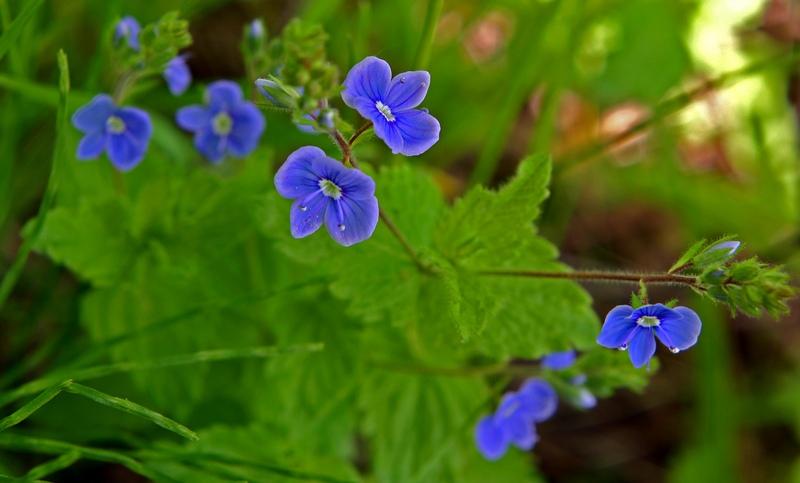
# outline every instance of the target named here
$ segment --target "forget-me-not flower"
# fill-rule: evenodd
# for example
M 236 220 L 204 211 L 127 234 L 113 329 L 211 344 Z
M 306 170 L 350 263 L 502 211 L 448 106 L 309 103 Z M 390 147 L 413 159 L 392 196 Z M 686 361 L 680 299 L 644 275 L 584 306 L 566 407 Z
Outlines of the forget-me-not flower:
M 345 167 L 342 163 L 329 157 L 318 147 L 306 146 L 293 152 L 276 174 L 274 180 L 277 191 L 285 198 L 294 199 L 290 213 L 290 226 L 292 237 L 302 238 L 315 232 L 324 223 L 331 237 L 341 245 L 349 246 L 369 238 L 375 230 L 379 216 L 378 199 L 374 196 L 375 183 L 369 176 L 358 170 Z
M 607 316 L 600 334 L 597 339 L 598 344 L 606 347 L 629 351 L 630 358 L 634 366 L 639 368 L 649 363 L 656 350 L 655 338 L 657 338 L 674 353 L 687 349 L 696 343 L 701 330 L 701 322 L 697 314 L 689 308 L 683 307 L 670 308 L 662 304 L 646 305 L 636 309 L 626 305 L 620 305 L 611 310 Z
M 96 96 L 86 105 L 78 109 L 72 117 L 72 124 L 85 135 L 78 145 L 76 157 L 80 160 L 96 159 L 103 151 L 107 151 L 108 158 L 117 169 L 124 172 L 131 170 L 142 160 L 147 150 L 152 133 L 152 124 L 148 113 L 140 109 L 131 107 L 118 107 L 109 95 L 101 94 Z
M 135 51 L 140 51 L 140 46 L 138 36 L 141 30 L 141 27 L 138 21 L 132 16 L 125 16 L 115 25 L 114 32 L 114 44 L 116 45 L 124 38 L 128 46 Z
M 179 96 L 185 92 L 192 82 L 192 78 L 190 70 L 186 62 L 186 55 L 178 55 L 172 59 L 167 63 L 163 72 L 163 76 L 171 93 L 175 96 Z
M 477 449 L 487 460 L 494 461 L 502 457 L 512 444 L 523 450 L 531 450 L 538 440 L 534 424 L 548 419 L 556 410 L 558 401 L 556 393 L 550 384 L 541 379 L 534 378 L 525 381 L 519 391 L 505 394 L 495 413 L 481 418 L 476 425 L 474 435 Z
M 223 80 L 208 85 L 204 96 L 206 105 L 193 105 L 182 108 L 176 113 L 176 122 L 183 129 L 194 132 L 194 143 L 199 152 L 213 163 L 219 163 L 227 153 L 235 157 L 243 157 L 253 151 L 265 129 L 266 121 L 258 108 L 249 101 L 243 100 L 241 88 L 235 82 Z
M 356 64 L 349 72 L 343 84 L 342 98 L 347 105 L 356 109 L 365 118 L 373 123 L 375 135 L 384 141 L 395 154 L 400 153 L 407 156 L 419 155 L 427 150 L 439 140 L 440 123 L 425 110 L 415 109 L 424 99 L 430 84 L 430 74 L 426 71 L 414 71 L 402 73 L 392 78 L 390 66 L 384 60 L 371 56 Z

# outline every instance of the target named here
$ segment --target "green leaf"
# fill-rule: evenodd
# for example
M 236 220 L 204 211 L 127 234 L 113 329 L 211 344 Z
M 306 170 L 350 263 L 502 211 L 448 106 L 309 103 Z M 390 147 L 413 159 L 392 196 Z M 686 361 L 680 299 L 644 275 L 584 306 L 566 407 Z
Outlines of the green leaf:
M 642 368 L 638 369 L 633 366 L 627 352 L 607 349 L 597 349 L 584 355 L 576 361 L 575 370 L 587 375 L 586 388 L 599 397 L 606 397 L 611 395 L 615 389 L 626 388 L 636 392 L 642 392 L 647 385 L 650 377 L 655 374 L 660 366 L 657 358 L 651 359 L 649 371 Z
M 372 455 L 374 478 L 382 482 L 408 482 L 428 460 L 431 454 L 437 451 L 454 432 L 458 432 L 457 439 L 461 444 L 453 445 L 444 455 L 425 481 L 460 481 L 461 448 L 470 446 L 472 438 L 471 431 L 464 431 L 465 427 L 471 427 L 475 405 L 487 397 L 487 390 L 480 382 L 470 379 L 409 375 L 376 371 L 369 376 L 361 392 L 360 410 L 364 413 L 363 428 Z
M 496 193 L 480 187 L 473 188 L 463 199 L 459 200 L 437 228 L 436 246 L 445 257 L 462 266 L 485 268 L 501 266 L 509 260 L 517 258 L 535 232 L 532 224 L 540 211 L 539 205 L 548 195 L 547 187 L 551 171 L 551 161 L 548 155 L 535 155 L 522 161 L 514 178 Z
M 705 246 L 706 241 L 705 239 L 701 239 L 690 247 L 676 262 L 669 270 L 668 273 L 674 273 L 678 268 L 682 267 L 691 261 L 694 256 Z
M 19 38 L 28 22 L 32 19 L 38 8 L 42 6 L 45 0 L 32 0 L 25 3 L 23 9 L 7 30 L 3 34 L 0 38 L 0 61 L 4 57 L 7 52 L 14 46 Z

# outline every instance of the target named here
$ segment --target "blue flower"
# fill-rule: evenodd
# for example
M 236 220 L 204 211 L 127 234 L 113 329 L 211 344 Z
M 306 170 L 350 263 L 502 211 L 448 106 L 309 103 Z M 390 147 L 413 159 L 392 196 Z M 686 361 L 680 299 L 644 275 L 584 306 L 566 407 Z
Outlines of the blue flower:
M 96 159 L 105 149 L 113 165 L 120 171 L 126 172 L 134 168 L 145 156 L 152 133 L 152 124 L 149 116 L 145 111 L 131 107 L 117 107 L 109 95 L 101 94 L 96 96 L 86 105 L 78 109 L 72 117 L 72 124 L 85 135 L 78 145 L 76 157 L 80 160 Z
M 265 29 L 264 24 L 262 20 L 257 18 L 248 23 L 247 33 L 249 38 L 257 42 L 263 41 L 265 34 Z
M 293 152 L 276 174 L 274 180 L 277 191 L 285 198 L 295 199 L 290 212 L 290 226 L 292 237 L 302 238 L 315 232 L 324 223 L 331 237 L 341 245 L 349 246 L 369 238 L 375 230 L 379 216 L 378 200 L 374 195 L 376 185 L 370 177 L 358 170 L 346 168 L 342 163 L 326 156 L 319 147 L 305 146 Z
M 192 82 L 192 78 L 190 70 L 186 62 L 186 55 L 178 55 L 167 63 L 163 75 L 170 91 L 174 96 L 178 96 L 184 93 L 188 88 Z
M 669 308 L 661 303 L 653 305 L 646 305 L 634 310 L 631 306 L 621 305 L 611 310 L 607 316 L 597 341 L 601 346 L 623 350 L 629 349 L 629 356 L 634 366 L 638 368 L 648 364 L 656 349 L 655 341 L 656 337 L 674 353 L 687 349 L 696 343 L 701 330 L 701 322 L 697 314 L 689 308 L 681 307 Z
M 562 370 L 570 367 L 576 362 L 576 354 L 574 350 L 569 350 L 562 352 L 556 352 L 542 358 L 542 367 L 547 369 L 556 370 Z
M 365 118 L 373 123 L 375 135 L 384 141 L 395 154 L 400 153 L 407 156 L 419 155 L 427 150 L 439 140 L 440 123 L 425 110 L 413 109 L 423 101 L 430 83 L 430 74 L 425 71 L 415 71 L 403 73 L 391 78 L 391 69 L 387 62 L 375 57 L 368 57 L 351 68 L 344 82 L 343 100 L 347 105 L 356 109 Z
M 251 102 L 243 100 L 241 88 L 235 82 L 223 80 L 210 84 L 205 93 L 206 106 L 194 105 L 183 107 L 176 113 L 176 122 L 182 128 L 195 133 L 194 140 L 195 148 L 214 164 L 220 162 L 227 153 L 235 157 L 244 157 L 255 149 L 264 130 L 266 123 L 262 114 Z
M 538 439 L 534 423 L 541 422 L 551 417 L 557 408 L 558 400 L 556 393 L 550 384 L 541 379 L 533 378 L 524 382 L 519 391 L 505 394 L 495 413 L 481 418 L 476 425 L 474 435 L 477 449 L 487 460 L 494 461 L 502 457 L 512 444 L 525 451 L 532 449 Z
M 133 16 L 125 16 L 115 25 L 114 32 L 114 44 L 116 45 L 124 38 L 128 46 L 135 51 L 140 51 L 140 46 L 138 36 L 141 29 L 139 22 Z

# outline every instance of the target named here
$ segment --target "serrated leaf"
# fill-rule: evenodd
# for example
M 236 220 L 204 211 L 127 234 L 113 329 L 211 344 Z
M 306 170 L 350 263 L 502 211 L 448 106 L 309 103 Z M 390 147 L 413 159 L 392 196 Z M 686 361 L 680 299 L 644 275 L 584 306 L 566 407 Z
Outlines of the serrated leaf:
M 433 453 L 455 433 L 460 444 L 454 445 L 444 455 L 425 481 L 439 482 L 460 481 L 460 449 L 471 444 L 471 432 L 463 429 L 470 427 L 476 405 L 487 397 L 487 390 L 480 382 L 470 379 L 411 375 L 376 371 L 370 376 L 361 392 L 360 408 L 364 415 L 363 430 L 367 437 L 374 464 L 373 471 L 375 479 L 382 482 L 403 482 L 410 481 Z
M 549 193 L 547 188 L 551 171 L 551 162 L 548 155 L 535 155 L 527 158 L 521 162 L 515 177 L 496 193 L 481 187 L 474 188 L 462 199 L 458 201 L 437 228 L 436 247 L 443 255 L 463 266 L 499 266 L 511 258 L 515 258 L 519 250 L 535 232 L 532 223 L 539 213 L 539 206 Z

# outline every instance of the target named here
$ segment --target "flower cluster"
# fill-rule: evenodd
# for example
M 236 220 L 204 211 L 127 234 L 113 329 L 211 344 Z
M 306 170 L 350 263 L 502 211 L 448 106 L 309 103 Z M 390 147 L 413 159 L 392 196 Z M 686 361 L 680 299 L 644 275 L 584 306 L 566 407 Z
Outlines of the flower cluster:
M 296 200 L 290 213 L 291 234 L 298 239 L 317 230 L 324 222 L 333 239 L 346 247 L 369 238 L 376 227 L 379 216 L 377 200 L 374 196 L 374 182 L 364 173 L 348 174 L 351 168 L 345 167 L 343 162 L 353 158 L 348 146 L 339 146 L 346 155 L 341 165 L 317 148 L 306 147 L 296 151 L 289 157 L 274 179 L 281 196 Z M 425 110 L 415 109 L 425 98 L 430 82 L 430 74 L 425 71 L 406 72 L 392 78 L 389 64 L 377 57 L 368 57 L 354 66 L 345 78 L 342 96 L 345 104 L 356 109 L 369 123 L 362 131 L 371 125 L 376 136 L 383 140 L 395 154 L 418 155 L 426 151 L 438 141 L 440 129 L 438 121 Z M 289 109 L 297 108 L 304 87 L 287 87 L 274 80 L 258 79 L 255 83 L 263 97 L 276 106 Z M 342 138 L 336 130 L 338 114 L 326 104 L 303 117 L 316 122 L 320 129 L 330 133 L 340 143 Z M 315 132 L 312 126 L 298 125 L 305 132 Z M 332 162 L 340 166 L 334 170 Z
M 501 458 L 512 444 L 522 450 L 531 450 L 539 439 L 534 424 L 548 420 L 555 412 L 558 406 L 558 398 L 556 392 L 550 384 L 543 379 L 533 378 L 525 381 L 517 392 L 510 392 L 505 394 L 495 413 L 485 416 L 478 421 L 474 433 L 476 445 L 479 451 L 487 460 L 494 461 Z
M 568 380 L 568 385 L 562 394 L 570 403 L 579 408 L 588 409 L 595 407 L 597 403 L 596 396 L 588 389 L 584 386 L 587 380 L 587 376 L 582 373 L 572 375 Z M 565 371 L 573 366 L 577 358 L 576 352 L 573 350 L 553 353 L 541 359 L 541 368 L 552 371 Z
M 205 106 L 193 105 L 182 108 L 177 112 L 176 121 L 179 126 L 194 133 L 194 143 L 199 152 L 212 162 L 217 164 L 227 154 L 237 157 L 245 156 L 254 150 L 265 128 L 265 119 L 253 103 L 243 100 L 241 88 L 233 81 L 219 81 L 209 85 L 205 93 Z M 120 171 L 129 171 L 141 162 L 146 153 L 153 130 L 149 114 L 139 108 L 118 106 L 120 100 L 101 93 L 72 116 L 73 125 L 85 135 L 79 143 L 76 156 L 81 160 L 96 159 L 105 150 L 113 165 Z M 162 73 L 171 93 L 177 96 L 186 91 L 192 80 L 191 73 L 186 63 L 187 55 L 176 55 L 163 66 Z M 144 47 L 140 39 L 141 27 L 135 18 L 126 16 L 115 25 L 114 32 L 114 44 L 129 52 L 140 52 Z M 131 78 L 137 77 L 122 74 L 115 96 L 122 98 Z M 169 55 L 183 44 L 177 44 L 164 51 Z M 145 68 L 145 63 L 141 63 L 131 69 L 138 72 Z
M 607 316 L 597 341 L 601 346 L 623 350 L 628 350 L 631 361 L 635 367 L 639 368 L 649 363 L 656 350 L 655 338 L 657 338 L 673 353 L 688 349 L 696 343 L 701 330 L 701 322 L 697 314 L 689 308 L 683 307 L 670 308 L 662 304 L 640 306 L 636 309 L 627 305 L 620 305 L 611 310 Z

